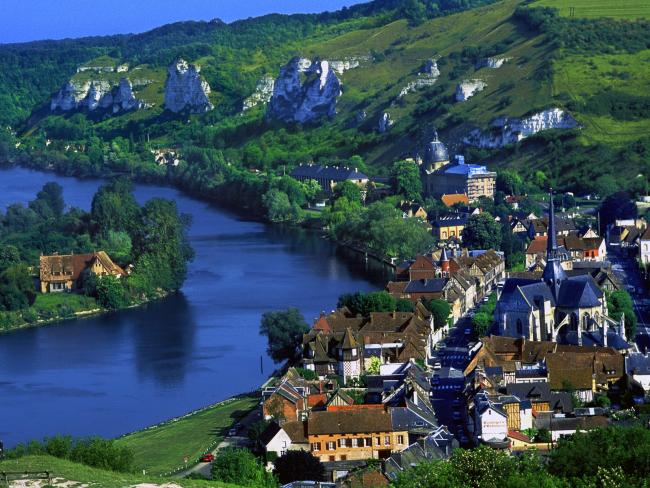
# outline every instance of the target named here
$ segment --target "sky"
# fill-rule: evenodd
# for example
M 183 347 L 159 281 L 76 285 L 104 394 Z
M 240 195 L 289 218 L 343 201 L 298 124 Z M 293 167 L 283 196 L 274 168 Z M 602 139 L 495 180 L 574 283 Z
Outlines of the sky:
M 227 22 L 272 13 L 301 13 L 329 11 L 368 0 L 161 0 L 111 0 L 104 2 L 85 0 L 0 0 L 0 43 L 10 43 L 46 39 L 57 39 L 95 35 L 102 35 L 143 32 L 168 23 L 185 20 L 210 20 L 217 17 Z

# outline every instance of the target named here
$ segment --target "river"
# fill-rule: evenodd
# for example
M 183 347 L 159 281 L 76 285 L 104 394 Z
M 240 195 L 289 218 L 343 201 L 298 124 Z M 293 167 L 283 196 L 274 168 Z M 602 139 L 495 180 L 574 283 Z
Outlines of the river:
M 135 194 L 140 204 L 153 197 L 175 199 L 180 210 L 193 216 L 189 236 L 196 255 L 189 267 L 187 280 L 179 293 L 144 307 L 0 335 L 0 438 L 9 446 L 32 439 L 62 433 L 78 436 L 99 435 L 113 438 L 257 387 L 275 367 L 266 353 L 266 338 L 258 334 L 261 313 L 295 305 L 310 323 L 321 311 L 335 308 L 337 297 L 345 292 L 380 288 L 386 277 L 380 270 L 369 270 L 367 264 L 343 258 L 341 250 L 312 231 L 282 228 L 246 220 L 230 212 L 167 187 L 136 185 Z M 62 185 L 67 205 L 88 209 L 101 180 L 83 180 L 19 168 L 0 170 L 0 212 L 10 204 L 32 200 L 45 182 L 55 181 Z

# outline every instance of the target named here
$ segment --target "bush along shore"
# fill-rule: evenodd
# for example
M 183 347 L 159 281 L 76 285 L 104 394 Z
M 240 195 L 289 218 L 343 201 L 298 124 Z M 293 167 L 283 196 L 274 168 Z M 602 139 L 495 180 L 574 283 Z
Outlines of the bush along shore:
M 56 183 L 48 183 L 26 207 L 20 204 L 10 205 L 4 214 L 0 214 L 0 332 L 40 325 L 141 305 L 163 297 L 178 290 L 185 280 L 187 263 L 194 256 L 186 235 L 190 223 L 190 216 L 179 214 L 174 202 L 162 199 L 153 199 L 140 206 L 134 199 L 131 182 L 117 178 L 101 187 L 94 196 L 90 213 L 74 208 L 64 212 L 63 189 Z M 37 292 L 34 285 L 37 281 L 39 285 Z

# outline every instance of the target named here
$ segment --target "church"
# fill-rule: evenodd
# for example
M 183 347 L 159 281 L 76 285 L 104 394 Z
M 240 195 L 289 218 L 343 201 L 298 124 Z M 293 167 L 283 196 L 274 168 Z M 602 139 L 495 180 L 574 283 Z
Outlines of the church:
M 603 292 L 598 286 L 591 275 L 568 276 L 561 264 L 562 252 L 557 243 L 556 228 L 553 200 L 551 191 L 549 214 L 549 221 L 545 268 L 540 279 L 508 278 L 500 293 L 495 312 L 495 335 L 519 337 L 537 341 L 550 341 L 585 346 L 595 346 L 612 347 L 621 351 L 631 349 L 625 334 L 624 318 L 619 322 L 608 317 L 606 300 Z

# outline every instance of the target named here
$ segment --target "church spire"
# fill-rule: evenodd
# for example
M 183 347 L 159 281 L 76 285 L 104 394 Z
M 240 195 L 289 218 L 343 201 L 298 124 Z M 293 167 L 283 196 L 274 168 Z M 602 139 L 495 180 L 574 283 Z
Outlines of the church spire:
M 561 258 L 557 243 L 554 206 L 553 199 L 553 192 L 551 188 L 549 194 L 550 198 L 549 207 L 549 214 L 547 244 L 547 262 L 543 273 L 542 278 L 550 288 L 555 299 L 557 300 L 561 283 L 566 279 L 566 275 L 561 265 Z
M 549 215 L 547 231 L 547 262 L 558 254 L 557 242 L 555 220 L 554 204 L 553 197 L 553 191 L 554 190 L 550 189 L 549 194 L 550 199 L 549 208 Z

